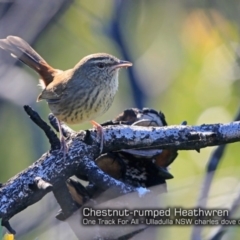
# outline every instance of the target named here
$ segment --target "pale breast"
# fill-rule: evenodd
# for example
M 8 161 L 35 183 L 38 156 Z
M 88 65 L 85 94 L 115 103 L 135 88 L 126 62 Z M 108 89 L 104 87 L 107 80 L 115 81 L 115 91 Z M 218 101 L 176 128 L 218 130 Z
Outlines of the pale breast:
M 97 87 L 93 88 L 91 92 L 89 89 L 85 89 L 85 91 L 76 91 L 72 96 L 67 96 L 57 104 L 53 104 L 49 103 L 49 106 L 54 115 L 61 121 L 65 122 L 69 124 L 76 124 L 95 119 L 96 117 L 100 116 L 108 110 L 112 104 L 117 90 L 118 85 L 115 83 L 111 83 L 113 84 L 103 87 L 105 88 Z

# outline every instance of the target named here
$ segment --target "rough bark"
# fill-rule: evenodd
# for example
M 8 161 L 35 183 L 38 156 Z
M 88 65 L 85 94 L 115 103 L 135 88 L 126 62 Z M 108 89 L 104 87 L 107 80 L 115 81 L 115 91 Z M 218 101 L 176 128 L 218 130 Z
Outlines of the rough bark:
M 1 186 L 0 191 L 0 217 L 5 223 L 16 214 L 38 201 L 52 189 L 57 189 L 66 180 L 71 176 L 78 172 L 87 175 L 89 181 L 104 189 L 114 187 L 122 193 L 126 193 L 139 190 L 114 179 L 106 174 L 98 168 L 94 161 L 99 155 L 99 142 L 95 130 L 89 130 L 85 132 L 73 133 L 67 139 L 67 143 L 69 147 L 69 152 L 64 159 L 62 152 L 58 150 L 52 150 L 46 153 L 36 162 Z M 104 128 L 104 148 L 103 152 L 116 151 L 121 149 L 154 148 L 185 150 L 193 150 L 211 146 L 235 142 L 240 140 L 240 122 L 233 122 L 226 124 L 213 124 L 197 126 L 185 126 L 151 127 L 129 126 L 122 125 L 116 126 L 108 126 Z M 36 179 L 40 179 L 44 181 L 52 187 L 42 188 L 32 187 L 36 185 Z

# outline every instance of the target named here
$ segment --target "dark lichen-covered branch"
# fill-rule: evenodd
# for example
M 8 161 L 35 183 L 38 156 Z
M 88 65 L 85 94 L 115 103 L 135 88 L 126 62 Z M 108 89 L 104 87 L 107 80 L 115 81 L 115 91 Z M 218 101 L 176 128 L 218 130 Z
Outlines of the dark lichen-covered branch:
M 32 121 L 43 130 L 49 140 L 50 145 L 52 150 L 60 149 L 60 141 L 55 133 L 47 123 L 41 119 L 41 118 L 38 114 L 38 113 L 33 110 L 30 106 L 26 105 L 24 107 L 25 112 L 29 115 L 29 116 Z
M 40 200 L 46 193 L 38 188 L 34 189 L 31 187 L 35 182 L 36 176 L 55 187 L 56 188 L 73 175 L 77 173 L 84 174 L 88 176 L 89 181 L 102 188 L 115 187 L 119 192 L 125 193 L 138 190 L 136 188 L 127 185 L 110 177 L 97 167 L 93 160 L 99 156 L 99 141 L 95 130 L 89 130 L 87 143 L 83 142 L 82 134 L 75 133 L 68 137 L 67 142 L 69 149 L 67 156 L 63 157 L 62 151 L 57 150 L 46 153 L 30 167 L 12 178 L 0 188 L 0 216 L 5 222 L 13 216 L 30 205 Z M 235 142 L 240 140 L 240 122 L 234 122 L 227 124 L 215 124 L 196 126 L 187 126 L 151 127 L 129 126 L 108 126 L 104 128 L 104 152 L 117 151 L 122 149 L 145 148 L 156 148 L 185 150 L 198 149 L 205 147 L 228 143 Z M 88 141 L 90 137 L 93 141 Z
M 106 127 L 105 132 L 105 145 L 104 150 L 108 152 L 109 151 L 116 151 L 120 149 L 152 148 L 158 147 L 162 149 L 191 150 L 203 148 L 210 146 L 214 146 L 229 143 L 235 142 L 240 140 L 240 122 L 237 121 L 226 124 L 206 124 L 199 126 L 186 126 L 182 125 L 178 126 L 156 127 L 123 126 L 114 126 Z

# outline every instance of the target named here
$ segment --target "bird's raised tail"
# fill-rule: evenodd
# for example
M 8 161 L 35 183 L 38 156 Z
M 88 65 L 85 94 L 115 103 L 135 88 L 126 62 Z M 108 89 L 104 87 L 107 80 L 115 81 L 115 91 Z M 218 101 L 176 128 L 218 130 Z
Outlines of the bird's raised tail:
M 0 48 L 1 48 L 11 53 L 11 57 L 12 56 L 18 59 L 33 69 L 40 75 L 42 82 L 44 86 L 42 87 L 46 87 L 50 82 L 52 82 L 54 76 L 58 71 L 50 66 L 29 44 L 25 41 L 19 37 L 15 36 L 9 36 L 5 39 L 0 39 Z

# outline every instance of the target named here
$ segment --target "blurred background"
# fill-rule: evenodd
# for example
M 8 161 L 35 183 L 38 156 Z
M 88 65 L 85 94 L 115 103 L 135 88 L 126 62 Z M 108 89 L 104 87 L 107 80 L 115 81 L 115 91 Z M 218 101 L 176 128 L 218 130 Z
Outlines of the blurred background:
M 95 120 L 100 123 L 113 118 L 125 109 L 132 107 L 147 107 L 163 111 L 169 124 L 179 124 L 185 120 L 191 125 L 214 123 L 226 123 L 232 121 L 239 108 L 240 88 L 240 38 L 240 3 L 236 0 L 201 1 L 179 0 L 172 1 L 158 0 L 115 0 L 89 1 L 77 0 L 45 0 L 39 1 L 17 0 L 19 1 L 3 0 L 0 4 L 0 39 L 12 35 L 20 36 L 32 45 L 53 67 L 64 70 L 73 67 L 83 56 L 97 52 L 106 52 L 134 63 L 133 68 L 121 70 L 120 77 L 119 90 L 112 106 L 107 113 Z M 49 149 L 48 141 L 41 130 L 33 124 L 23 110 L 23 105 L 30 105 L 47 121 L 49 110 L 45 102 L 36 103 L 37 95 L 41 92 L 37 82 L 38 77 L 32 70 L 15 61 L 9 54 L 0 50 L 0 182 L 4 182 L 30 165 Z M 194 151 L 181 151 L 178 157 L 172 165 L 170 171 L 175 177 L 168 182 L 169 195 L 165 205 L 176 206 L 193 207 L 196 203 L 208 160 L 215 148 L 207 148 L 198 153 Z M 18 234 L 18 239 L 65 239 L 70 236 L 74 240 L 74 236 L 67 224 L 60 223 L 53 218 L 58 208 L 50 195 L 39 203 L 15 217 L 11 221 Z M 240 155 L 239 142 L 228 146 L 213 182 L 208 203 L 212 207 L 224 207 L 232 201 L 239 190 Z M 165 239 L 189 239 L 192 227 L 169 227 L 163 229 L 160 234 L 156 234 L 155 239 L 161 239 L 164 233 Z M 233 227 L 223 239 L 238 239 L 237 229 Z M 75 130 L 86 129 L 92 127 L 89 123 L 71 126 Z M 211 228 L 205 230 L 205 237 L 210 232 Z

